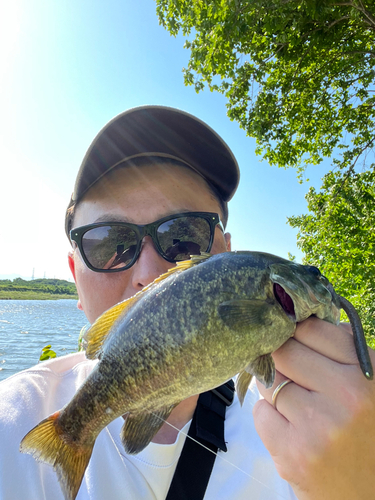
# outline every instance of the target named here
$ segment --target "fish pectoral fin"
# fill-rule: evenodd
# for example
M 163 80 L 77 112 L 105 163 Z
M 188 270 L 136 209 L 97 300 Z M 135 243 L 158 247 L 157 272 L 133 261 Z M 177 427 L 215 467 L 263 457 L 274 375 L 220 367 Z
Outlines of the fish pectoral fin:
M 248 388 L 250 383 L 253 375 L 244 370 L 242 370 L 239 374 L 235 382 L 235 387 L 237 394 L 239 400 L 242 407 Z
M 120 436 L 126 453 L 131 454 L 136 454 L 142 451 L 149 443 L 165 422 L 176 405 L 173 405 L 166 408 L 159 409 L 152 412 L 132 414 L 128 415 L 122 428 Z
M 270 388 L 274 382 L 275 376 L 275 365 L 271 354 L 268 354 L 260 356 L 246 366 L 245 371 L 255 376 L 266 388 Z
M 220 317 L 227 326 L 232 329 L 240 329 L 252 325 L 262 324 L 266 326 L 271 323 L 270 319 L 267 316 L 272 306 L 263 300 L 249 299 L 237 300 L 235 299 L 221 303 L 218 307 L 218 312 Z
M 86 353 L 86 357 L 89 359 L 94 359 L 99 357 L 101 350 L 111 328 L 120 315 L 135 304 L 140 297 L 140 291 L 137 294 L 130 298 L 117 304 L 103 313 L 91 326 L 86 333 L 87 344 Z

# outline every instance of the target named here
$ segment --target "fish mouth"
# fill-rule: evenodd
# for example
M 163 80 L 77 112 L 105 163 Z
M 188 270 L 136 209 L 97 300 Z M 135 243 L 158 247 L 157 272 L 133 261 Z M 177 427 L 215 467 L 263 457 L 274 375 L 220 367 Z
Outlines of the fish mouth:
M 288 316 L 294 318 L 292 319 L 296 320 L 294 305 L 293 301 L 289 294 L 285 291 L 283 287 L 277 283 L 274 283 L 273 287 L 274 295 L 276 299 L 279 303 L 284 311 Z

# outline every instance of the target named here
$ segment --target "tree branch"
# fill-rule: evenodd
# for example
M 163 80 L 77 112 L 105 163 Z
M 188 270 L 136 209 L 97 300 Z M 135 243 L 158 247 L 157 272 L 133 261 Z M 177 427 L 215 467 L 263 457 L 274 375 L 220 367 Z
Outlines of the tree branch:
M 346 19 L 350 19 L 350 16 L 343 16 L 343 17 L 334 21 L 330 24 L 327 26 L 325 27 L 329 29 L 331 28 L 336 24 Z
M 372 15 L 364 6 L 362 1 L 360 0 L 359 1 L 359 2 L 361 5 L 361 9 L 359 9 L 367 18 L 374 27 L 375 27 L 375 19 Z
M 332 200 L 330 201 L 331 205 L 332 206 L 343 186 L 347 180 L 352 174 L 354 171 L 355 166 L 358 160 L 365 150 L 372 146 L 374 144 L 375 138 L 373 138 L 361 149 L 357 156 L 355 160 L 349 168 L 342 180 L 338 186 L 336 186 L 335 191 L 333 194 Z M 324 205 L 323 206 L 318 212 L 322 212 Z M 330 213 L 327 215 L 330 215 L 331 211 Z M 331 212 L 333 209 L 332 207 Z
M 358 0 L 361 5 L 357 5 L 353 2 L 346 2 L 334 3 L 331 5 L 336 6 L 348 6 L 353 8 L 361 12 L 367 20 L 367 23 L 365 18 L 366 25 L 367 24 L 374 29 L 375 29 L 375 19 L 372 15 L 363 5 L 361 1 L 362 0 Z

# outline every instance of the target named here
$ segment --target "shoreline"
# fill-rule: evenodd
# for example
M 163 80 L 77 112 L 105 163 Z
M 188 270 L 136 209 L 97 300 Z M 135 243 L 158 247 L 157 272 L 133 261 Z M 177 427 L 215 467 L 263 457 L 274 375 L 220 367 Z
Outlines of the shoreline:
M 1 291 L 0 289 L 0 300 L 58 300 L 60 299 L 65 300 L 67 299 L 78 300 L 78 295 L 62 294 L 58 294 L 38 292 L 25 292 L 13 291 L 15 292 Z
M 75 284 L 65 280 L 53 279 L 37 279 L 29 281 L 21 278 L 16 278 L 12 281 L 8 279 L 0 280 L 0 300 L 48 300 L 69 299 L 78 300 L 78 296 Z

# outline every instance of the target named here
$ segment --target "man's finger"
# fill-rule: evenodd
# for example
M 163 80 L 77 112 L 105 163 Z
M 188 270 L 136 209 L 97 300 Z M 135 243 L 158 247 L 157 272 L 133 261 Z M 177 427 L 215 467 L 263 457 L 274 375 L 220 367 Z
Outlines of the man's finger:
M 265 400 L 282 415 L 293 424 L 296 424 L 296 419 L 300 419 L 300 415 L 306 413 L 311 406 L 311 400 L 313 393 L 298 385 L 290 379 L 288 379 L 278 372 L 276 374 L 275 381 L 271 388 L 267 389 L 261 383 L 257 381 L 258 390 Z M 291 381 L 281 387 L 281 384 L 289 380 Z M 280 388 L 276 394 L 277 388 Z
M 334 391 L 335 386 L 341 382 L 345 372 L 346 364 L 342 364 L 329 358 L 294 339 L 290 339 L 272 355 L 274 359 L 276 368 L 283 376 L 292 380 L 302 387 L 310 391 L 320 392 L 322 388 Z M 359 370 L 357 360 L 353 366 L 353 371 Z M 329 387 L 327 387 L 327 376 L 329 376 Z
M 288 442 L 288 437 L 290 434 L 290 427 L 291 425 L 285 417 L 284 417 L 265 400 L 260 400 L 255 405 L 253 409 L 254 422 L 256 430 L 258 433 L 265 446 L 273 457 L 280 455 L 280 448 L 282 448 L 284 442 Z
M 294 338 L 298 341 L 312 349 L 316 352 L 337 362 L 345 364 L 358 364 L 358 359 L 355 349 L 353 337 L 351 333 L 350 325 L 346 324 L 337 326 L 314 317 L 310 317 L 302 323 L 298 324 L 295 332 Z

